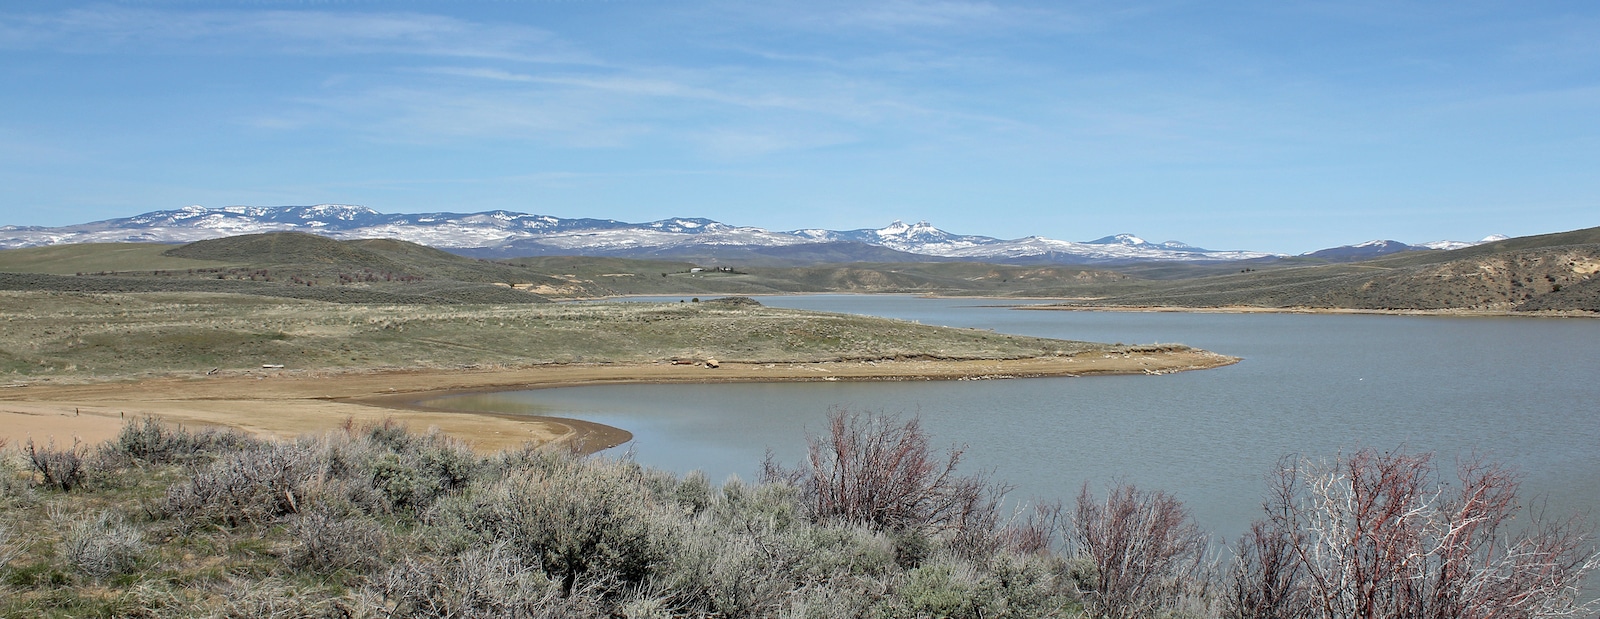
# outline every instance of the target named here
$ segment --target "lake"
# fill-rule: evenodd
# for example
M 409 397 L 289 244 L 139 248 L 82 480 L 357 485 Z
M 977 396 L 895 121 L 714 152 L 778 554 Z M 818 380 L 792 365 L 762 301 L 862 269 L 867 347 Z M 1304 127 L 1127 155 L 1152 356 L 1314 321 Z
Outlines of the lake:
M 511 410 L 584 419 L 630 430 L 636 439 L 624 447 L 638 462 L 681 472 L 700 468 L 717 480 L 735 474 L 751 480 L 768 449 L 788 465 L 800 461 L 806 432 L 821 431 L 832 408 L 919 416 L 938 444 L 966 444 L 965 471 L 987 470 L 1016 488 L 1011 497 L 1073 498 L 1085 481 L 1098 489 L 1117 479 L 1172 492 L 1186 502 L 1201 525 L 1222 536 L 1235 537 L 1260 510 L 1267 475 L 1283 455 L 1329 457 L 1363 447 L 1435 452 L 1447 478 L 1458 458 L 1478 454 L 1514 464 L 1525 473 L 1524 496 L 1544 498 L 1555 513 L 1600 512 L 1600 321 L 1588 319 L 1350 315 L 1028 311 L 995 306 L 1009 301 L 853 295 L 760 296 L 765 305 L 894 317 L 929 324 L 993 329 L 1004 333 L 1127 344 L 1180 343 L 1244 358 L 1241 363 L 1224 368 L 1167 375 L 935 382 L 632 385 L 553 389 L 458 396 L 437 405 Z

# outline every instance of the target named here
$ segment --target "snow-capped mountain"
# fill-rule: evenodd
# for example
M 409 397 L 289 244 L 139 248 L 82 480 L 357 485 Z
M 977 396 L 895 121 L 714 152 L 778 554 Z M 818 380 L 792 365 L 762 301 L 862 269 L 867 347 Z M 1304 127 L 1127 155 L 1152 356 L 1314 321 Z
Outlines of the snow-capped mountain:
M 338 239 L 396 238 L 478 257 L 563 254 L 652 257 L 710 255 L 807 255 L 809 248 L 826 248 L 810 255 L 826 255 L 833 259 L 956 260 L 1025 263 L 1098 264 L 1155 261 L 1214 262 L 1278 257 L 1265 252 L 1208 250 L 1176 241 L 1152 243 L 1132 234 L 1118 234 L 1080 243 L 1033 236 L 1011 240 L 946 232 L 925 221 L 909 224 L 898 220 L 883 228 L 840 231 L 817 229 L 778 231 L 727 224 L 703 218 L 672 218 L 642 224 L 606 219 L 569 219 L 514 212 L 385 214 L 363 206 L 325 204 L 312 206 L 235 206 L 212 208 L 197 206 L 64 227 L 0 227 L 0 248 L 95 242 L 139 242 L 180 243 L 226 236 L 277 231 L 304 231 Z M 1415 247 L 1391 241 L 1373 242 L 1324 252 L 1383 254 Z
M 1319 250 L 1302 254 L 1300 256 L 1323 259 L 1334 262 L 1344 262 L 1364 260 L 1395 253 L 1407 251 L 1432 250 L 1454 250 L 1506 239 L 1510 237 L 1498 234 L 1489 236 L 1477 242 L 1446 241 L 1437 241 L 1415 245 L 1411 245 L 1393 240 L 1373 240 L 1357 244 Z
M 1494 234 L 1475 242 L 1467 242 L 1444 240 L 1424 243 L 1414 246 L 1420 248 L 1440 250 L 1452 250 L 1457 249 L 1506 240 L 1511 238 L 1505 235 Z

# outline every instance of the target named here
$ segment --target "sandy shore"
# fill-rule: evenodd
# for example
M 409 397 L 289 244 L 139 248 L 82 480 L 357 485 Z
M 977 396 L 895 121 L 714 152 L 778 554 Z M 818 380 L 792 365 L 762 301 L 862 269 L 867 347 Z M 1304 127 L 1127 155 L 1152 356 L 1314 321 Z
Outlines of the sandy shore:
M 519 415 L 441 410 L 425 403 L 445 394 L 605 384 L 909 380 L 964 380 L 1108 374 L 1161 374 L 1235 364 L 1239 359 L 1199 350 L 1162 350 L 1119 354 L 1087 353 L 1079 356 L 977 361 L 927 360 L 754 364 L 727 363 L 718 368 L 663 364 L 565 364 L 506 369 L 423 370 L 338 372 L 251 370 L 207 376 L 172 376 L 135 381 L 64 385 L 43 383 L 0 388 L 0 441 L 69 444 L 75 439 L 92 444 L 114 437 L 126 418 L 150 415 L 188 426 L 227 426 L 266 436 L 288 437 L 337 429 L 349 419 L 360 425 L 392 418 L 417 430 L 433 428 L 463 440 L 481 451 L 493 451 L 528 443 L 571 442 L 589 452 L 617 445 L 632 438 L 625 430 L 577 420 Z

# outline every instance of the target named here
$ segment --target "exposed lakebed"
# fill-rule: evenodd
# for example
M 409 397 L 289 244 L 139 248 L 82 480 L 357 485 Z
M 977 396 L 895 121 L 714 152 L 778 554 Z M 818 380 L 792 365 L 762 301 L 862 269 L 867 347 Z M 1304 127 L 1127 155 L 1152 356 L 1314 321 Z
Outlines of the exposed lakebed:
M 934 382 L 624 385 L 451 396 L 436 405 L 572 417 L 628 429 L 636 439 L 625 447 L 638 462 L 682 472 L 699 468 L 717 480 L 733 473 L 751 479 L 767 449 L 789 464 L 801 458 L 806 431 L 820 431 L 830 408 L 919 415 L 938 442 L 967 444 L 966 470 L 992 470 L 996 479 L 1016 485 L 1013 497 L 1071 498 L 1085 480 L 1098 487 L 1116 478 L 1175 492 L 1192 508 L 1201 524 L 1222 535 L 1235 536 L 1258 513 L 1267 474 L 1283 455 L 1329 456 L 1363 447 L 1436 452 L 1447 477 L 1457 458 L 1479 454 L 1516 464 L 1525 472 L 1525 495 L 1545 497 L 1556 514 L 1600 509 L 1600 320 L 1575 319 L 1350 315 L 1017 311 L 988 300 L 838 295 L 761 297 L 766 305 L 875 315 L 1033 336 L 1132 344 L 1180 343 L 1245 358 L 1234 366 L 1171 375 Z

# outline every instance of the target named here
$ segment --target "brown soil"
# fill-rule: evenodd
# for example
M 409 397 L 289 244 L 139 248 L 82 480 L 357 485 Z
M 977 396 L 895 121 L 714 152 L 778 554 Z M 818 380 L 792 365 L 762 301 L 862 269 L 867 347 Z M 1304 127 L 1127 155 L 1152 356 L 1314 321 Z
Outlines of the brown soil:
M 126 418 L 149 415 L 185 425 L 231 427 L 262 435 L 285 437 L 336 430 L 348 421 L 364 425 L 390 418 L 416 429 L 435 428 L 486 452 L 533 443 L 568 442 L 585 451 L 597 451 L 631 439 L 625 430 L 577 420 L 546 417 L 443 410 L 425 404 L 442 394 L 603 384 L 903 380 L 960 380 L 1106 374 L 1158 374 L 1230 365 L 1239 359 L 1199 350 L 1162 350 L 1153 352 L 1087 353 L 1076 356 L 982 361 L 925 360 L 762 364 L 725 363 L 716 369 L 693 365 L 649 364 L 562 364 L 511 369 L 326 372 L 252 370 L 207 376 L 164 377 L 130 382 L 66 385 L 37 384 L 0 389 L 0 441 L 70 444 L 75 438 L 92 444 L 114 437 Z

